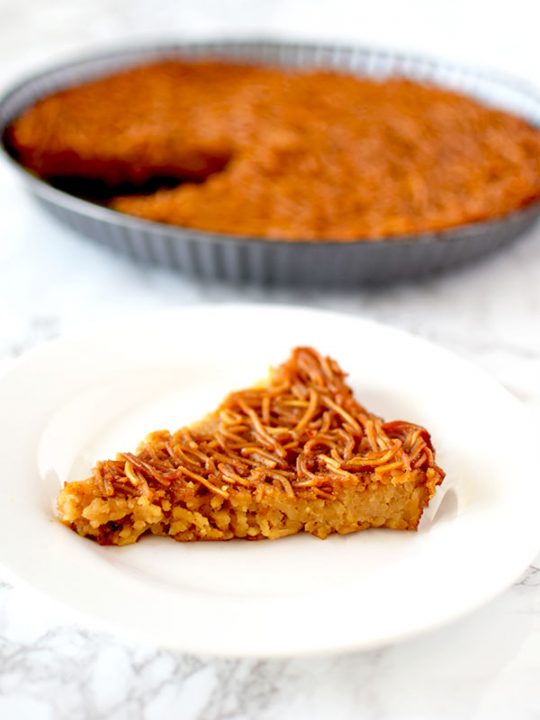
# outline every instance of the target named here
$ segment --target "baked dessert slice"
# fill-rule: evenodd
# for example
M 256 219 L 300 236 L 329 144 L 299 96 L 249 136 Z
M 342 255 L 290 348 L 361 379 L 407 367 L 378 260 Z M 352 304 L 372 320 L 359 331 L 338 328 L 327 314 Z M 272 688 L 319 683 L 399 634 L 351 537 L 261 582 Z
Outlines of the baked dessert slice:
M 413 530 L 445 474 L 436 463 L 428 431 L 417 425 L 403 421 L 385 422 L 365 409 L 355 399 L 337 362 L 308 347 L 294 348 L 289 359 L 272 372 L 267 382 L 230 394 L 216 410 L 201 421 L 172 434 L 164 430 L 150 434 L 135 453 L 120 453 L 116 459 L 97 463 L 89 479 L 65 484 L 58 498 L 59 519 L 74 530 L 103 544 L 125 545 L 137 541 L 145 532 L 168 536 L 178 541 L 278 538 L 304 531 L 324 539 L 332 533 L 346 534 L 373 527 Z

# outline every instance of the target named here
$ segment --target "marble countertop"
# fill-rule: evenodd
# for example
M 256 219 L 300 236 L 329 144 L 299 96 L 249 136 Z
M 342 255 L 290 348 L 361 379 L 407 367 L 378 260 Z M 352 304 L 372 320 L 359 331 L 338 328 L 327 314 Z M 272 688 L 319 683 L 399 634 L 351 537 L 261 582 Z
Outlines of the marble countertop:
M 540 718 L 540 555 L 519 582 L 483 609 L 444 629 L 374 652 L 324 658 L 272 661 L 212 660 L 130 645 L 116 638 L 88 631 L 50 602 L 0 578 L 0 718 L 7 720 L 95 719 L 140 720 L 167 717 L 189 720 L 307 719 L 468 718 Z M 31 202 L 6 164 L 0 164 L 0 364 L 8 362 L 39 343 L 73 329 L 90 328 L 113 314 L 120 318 L 148 309 L 219 301 L 288 302 L 335 309 L 387 322 L 435 341 L 482 366 L 524 402 L 535 421 L 540 421 L 540 226 L 513 246 L 475 266 L 417 284 L 377 290 L 340 292 L 234 289 L 221 285 L 203 285 L 161 269 L 142 268 L 85 241 L 55 223 Z M 6 85 L 24 71 L 79 49 L 132 37 L 183 34 L 275 33 L 322 38 L 376 41 L 504 68 L 540 83 L 540 61 L 535 33 L 540 15 L 533 1 L 515 0 L 511 17 L 495 3 L 457 1 L 442 14 L 427 0 L 405 3 L 383 0 L 369 14 L 349 0 L 320 3 L 315 13 L 307 0 L 282 1 L 200 0 L 196 3 L 137 0 L 97 0 L 87 3 L 0 0 L 0 87 Z M 478 25 L 489 10 L 490 32 L 480 39 Z M 430 33 L 423 32 L 418 19 L 430 23 Z M 460 48 L 452 40 L 459 32 Z

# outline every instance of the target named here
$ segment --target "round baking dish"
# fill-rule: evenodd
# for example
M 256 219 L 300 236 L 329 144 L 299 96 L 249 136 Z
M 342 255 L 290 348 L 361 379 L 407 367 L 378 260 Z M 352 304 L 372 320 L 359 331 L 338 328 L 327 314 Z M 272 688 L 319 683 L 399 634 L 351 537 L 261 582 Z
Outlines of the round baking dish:
M 518 237 L 534 223 L 540 213 L 540 201 L 495 220 L 465 225 L 439 232 L 388 238 L 374 241 L 285 241 L 205 232 L 138 219 L 90 202 L 56 188 L 25 170 L 11 155 L 3 138 L 2 148 L 37 200 L 54 216 L 83 235 L 143 263 L 158 263 L 200 278 L 263 284 L 296 284 L 330 286 L 360 285 L 418 278 L 478 259 Z M 116 50 L 58 66 L 27 79 L 8 92 L 0 102 L 0 133 L 4 139 L 5 127 L 27 107 L 55 91 L 133 65 L 167 57 L 210 57 L 233 58 L 290 67 L 329 67 L 369 76 L 382 77 L 395 74 L 434 83 L 462 91 L 487 103 L 515 113 L 540 127 L 540 98 L 519 82 L 480 71 L 407 55 L 365 48 L 258 41 L 223 41 L 219 42 L 178 42 Z

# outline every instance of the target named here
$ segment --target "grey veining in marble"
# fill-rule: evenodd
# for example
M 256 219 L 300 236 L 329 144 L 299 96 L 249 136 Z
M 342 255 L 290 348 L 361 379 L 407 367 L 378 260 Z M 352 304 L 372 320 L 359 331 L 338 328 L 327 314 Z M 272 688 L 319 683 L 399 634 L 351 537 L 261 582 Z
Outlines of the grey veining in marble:
M 0 720 L 153 720 L 167 717 L 182 720 L 282 720 L 448 718 L 487 720 L 540 718 L 540 556 L 517 583 L 488 606 L 446 628 L 376 652 L 324 658 L 265 661 L 212 660 L 136 646 L 83 628 L 76 619 L 27 589 L 0 580 Z M 53 222 L 31 204 L 7 166 L 0 164 L 0 363 L 5 365 L 31 348 L 62 333 L 95 326 L 113 313 L 119 318 L 144 310 L 209 301 L 264 301 L 301 303 L 361 315 L 402 327 L 441 344 L 484 367 L 527 405 L 534 420 L 540 421 L 540 227 L 510 249 L 482 263 L 417 285 L 344 293 L 244 290 L 198 284 L 163 270 L 141 268 L 88 243 Z M 122 39 L 161 34 L 281 33 L 293 36 L 376 41 L 500 67 L 540 83 L 537 31 L 540 11 L 535 0 L 514 0 L 513 4 L 486 2 L 431 3 L 426 0 L 380 0 L 374 7 L 348 0 L 314 3 L 309 0 L 200 0 L 196 2 L 156 0 L 97 0 L 87 3 L 0 0 L 0 87 L 4 87 L 22 71 L 87 47 Z M 480 31 L 489 12 L 490 33 Z

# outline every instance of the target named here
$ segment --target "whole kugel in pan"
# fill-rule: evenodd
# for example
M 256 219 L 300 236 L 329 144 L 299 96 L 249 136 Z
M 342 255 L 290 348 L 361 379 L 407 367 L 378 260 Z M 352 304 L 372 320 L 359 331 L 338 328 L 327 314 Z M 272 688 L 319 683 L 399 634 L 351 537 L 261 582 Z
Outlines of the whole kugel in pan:
M 539 216 L 539 153 L 540 99 L 521 82 L 449 63 L 369 48 L 293 43 L 228 40 L 162 43 L 119 49 L 68 62 L 25 79 L 0 99 L 0 131 L 4 152 L 27 186 L 46 210 L 79 233 L 144 264 L 158 263 L 201 279 L 267 285 L 345 286 L 415 279 L 484 257 L 523 234 Z
M 525 206 L 540 197 L 540 132 L 516 116 L 488 107 L 463 94 L 398 77 L 377 80 L 328 70 L 291 70 L 231 62 L 181 59 L 147 64 L 56 93 L 38 102 L 14 121 L 9 130 L 10 141 L 21 162 L 44 179 L 81 178 L 104 182 L 111 192 L 110 207 L 148 220 L 215 232 L 293 240 L 373 240 L 384 237 L 441 230 L 502 215 Z M 140 195 L 145 182 L 158 177 L 176 180 L 178 185 Z M 129 183 L 135 195 L 122 197 L 122 187 Z

